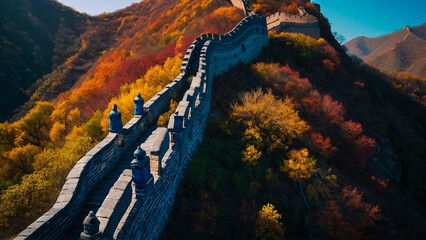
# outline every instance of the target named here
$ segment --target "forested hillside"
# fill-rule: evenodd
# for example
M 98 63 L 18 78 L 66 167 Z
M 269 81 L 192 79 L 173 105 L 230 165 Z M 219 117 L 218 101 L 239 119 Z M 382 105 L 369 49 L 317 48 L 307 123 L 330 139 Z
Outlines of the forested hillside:
M 214 79 L 210 115 L 203 141 L 186 171 L 177 193 L 175 205 L 162 239 L 421 239 L 425 234 L 426 215 L 425 158 L 426 114 L 423 82 L 418 79 L 418 87 L 365 65 L 346 53 L 333 36 L 328 20 L 308 1 L 252 0 L 253 9 L 264 16 L 280 11 L 298 14 L 298 7 L 303 6 L 320 21 L 321 38 L 317 40 L 301 34 L 269 32 L 270 44 L 253 63 L 243 63 Z M 34 79 L 42 77 L 33 87 L 33 94 L 14 120 L 0 123 L 0 238 L 9 238 L 26 227 L 53 205 L 70 170 L 76 162 L 108 134 L 108 114 L 114 104 L 118 105 L 124 124 L 133 117 L 133 99 L 139 92 L 146 101 L 179 75 L 183 54 L 196 37 L 205 32 L 224 33 L 231 30 L 245 15 L 226 0 L 146 0 L 113 13 L 90 17 L 76 13 L 54 1 L 43 0 L 59 9 L 51 11 L 63 16 L 57 10 L 72 14 L 77 20 L 70 25 L 63 19 L 58 29 L 72 29 L 65 34 L 70 37 L 61 49 L 45 56 L 55 60 Z M 177 106 L 178 95 L 170 103 L 169 110 L 160 117 L 157 124 L 163 127 Z M 17 12 L 38 0 L 9 2 Z M 20 56 L 10 64 L 20 64 Z M 52 40 L 50 46 L 63 46 Z
M 271 44 L 257 61 L 251 64 L 243 64 L 215 78 L 211 113 L 204 140 L 189 167 L 179 190 L 169 223 L 161 239 L 407 239 L 422 239 L 426 234 L 423 227 L 426 222 L 424 203 L 426 199 L 424 184 L 425 134 L 426 111 L 424 106 L 395 87 L 395 78 L 385 75 L 348 57 L 332 36 L 328 22 L 311 8 L 321 21 L 321 33 L 324 39 L 316 40 L 300 34 L 270 33 Z
M 0 187 L 2 191 L 0 199 L 0 226 L 4 237 L 22 229 L 51 207 L 55 200 L 69 171 L 78 160 L 82 156 L 108 133 L 108 115 L 113 103 L 118 103 L 125 124 L 133 115 L 133 98 L 140 92 L 143 98 L 147 100 L 158 92 L 178 75 L 183 53 L 197 36 L 204 32 L 224 33 L 233 28 L 244 16 L 243 12 L 233 7 L 228 1 L 199 0 L 171 1 L 147 0 L 114 13 L 101 15 L 88 20 L 85 32 L 81 34 L 78 51 L 50 73 L 45 75 L 27 105 L 28 111 L 22 111 L 23 116 L 13 122 L 0 123 Z
M 90 18 L 58 3 L 57 1 L 45 0 L 34 1 L 28 0 L 18 0 L 14 1 L 0 1 L 0 80 L 0 122 L 12 117 L 16 108 L 27 101 L 34 90 L 33 84 L 44 75 L 51 72 L 55 68 L 62 63 L 69 57 L 77 52 L 80 46 L 80 36 L 86 29 L 85 24 Z

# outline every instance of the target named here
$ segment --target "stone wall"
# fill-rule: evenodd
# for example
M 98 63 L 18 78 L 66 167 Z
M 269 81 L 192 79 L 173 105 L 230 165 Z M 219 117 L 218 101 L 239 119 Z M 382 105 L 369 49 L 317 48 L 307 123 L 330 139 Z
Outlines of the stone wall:
M 250 0 L 231 0 L 231 2 L 233 5 L 234 6 L 244 11 L 244 12 L 246 16 L 250 16 L 255 15 L 255 13 L 250 2 Z
M 269 31 L 301 33 L 314 38 L 319 39 L 320 37 L 320 32 L 319 21 L 313 15 L 307 14 L 300 16 L 282 12 L 278 12 L 274 14 L 267 17 L 267 26 Z
M 146 112 L 142 115 L 135 116 L 125 125 L 120 133 L 109 133 L 107 137 L 86 154 L 72 169 L 67 177 L 63 188 L 56 202 L 51 209 L 30 225 L 15 238 L 18 239 L 58 239 L 71 225 L 76 215 L 81 209 L 88 194 L 99 181 L 111 171 L 121 158 L 125 151 L 135 151 L 129 147 L 139 141 L 142 134 L 150 126 L 157 121 L 158 116 L 167 109 L 170 100 L 173 94 L 179 92 L 187 78 L 184 74 L 179 74 L 174 81 L 166 86 L 166 87 L 143 105 Z
M 199 58 L 199 69 L 190 86 L 179 105 L 175 113 L 171 118 L 168 126 L 171 137 L 170 148 L 163 158 L 165 162 L 162 174 L 155 183 L 152 192 L 145 199 L 137 201 L 132 207 L 126 221 L 118 234 L 117 239 L 158 239 L 167 223 L 168 215 L 173 205 L 179 181 L 198 144 L 202 139 L 209 113 L 213 78 L 214 74 L 227 70 L 242 60 L 249 62 L 254 59 L 269 42 L 266 30 L 266 22 L 264 18 L 256 16 L 247 18 L 240 23 L 228 36 L 233 41 L 224 41 L 224 36 L 204 35 L 200 36 L 199 40 L 208 39 L 203 45 Z M 183 117 L 183 125 L 175 125 L 175 116 Z M 244 43 L 247 47 L 246 51 L 239 50 Z M 262 34 L 261 28 L 265 29 Z M 238 53 L 237 57 L 233 56 Z
M 107 238 L 114 234 L 119 239 L 157 239 L 164 227 L 170 210 L 173 204 L 176 190 L 184 169 L 202 138 L 209 112 L 211 97 L 211 87 L 214 74 L 225 71 L 240 61 L 248 62 L 255 58 L 269 42 L 265 18 L 255 15 L 246 18 L 242 21 L 231 31 L 225 35 L 204 34 L 197 38 L 186 53 L 181 68 L 181 72 L 172 83 L 168 84 L 165 88 L 144 104 L 145 114 L 136 116 L 127 123 L 119 133 L 111 133 L 103 140 L 78 161 L 67 177 L 66 182 L 56 202 L 52 208 L 18 235 L 16 239 L 59 239 L 72 223 L 76 215 L 81 209 L 88 194 L 98 182 L 110 172 L 119 161 L 125 151 L 129 152 L 135 149 L 128 149 L 140 140 L 142 134 L 147 128 L 155 123 L 158 117 L 168 106 L 171 96 L 180 90 L 189 76 L 194 75 L 190 88 L 186 92 L 178 107 L 177 112 L 170 119 L 169 125 L 170 137 L 165 137 L 155 143 L 161 145 L 157 148 L 163 152 L 163 146 L 170 146 L 162 159 L 158 159 L 162 166 L 151 192 L 143 199 L 131 203 L 124 220 L 120 218 L 129 202 L 129 173 L 124 173 L 119 179 L 122 183 L 115 184 L 99 210 L 104 211 L 96 215 L 101 219 L 101 228 Z M 182 131 L 176 131 L 174 122 L 180 115 L 184 119 Z M 115 227 L 120 223 L 119 231 L 115 233 Z M 121 211 L 109 211 L 108 208 L 117 209 Z M 112 202 L 113 195 L 116 199 Z M 163 141 L 169 141 L 166 145 Z

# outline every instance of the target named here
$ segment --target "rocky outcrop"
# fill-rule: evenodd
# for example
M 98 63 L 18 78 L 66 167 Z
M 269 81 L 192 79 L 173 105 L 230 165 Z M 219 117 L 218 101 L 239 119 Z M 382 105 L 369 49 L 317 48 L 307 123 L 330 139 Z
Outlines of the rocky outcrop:
M 383 179 L 392 179 L 399 183 L 401 176 L 401 164 L 397 156 L 393 150 L 389 139 L 383 139 L 380 143 L 376 145 L 376 153 L 372 160 L 373 171 L 375 172 L 377 176 Z

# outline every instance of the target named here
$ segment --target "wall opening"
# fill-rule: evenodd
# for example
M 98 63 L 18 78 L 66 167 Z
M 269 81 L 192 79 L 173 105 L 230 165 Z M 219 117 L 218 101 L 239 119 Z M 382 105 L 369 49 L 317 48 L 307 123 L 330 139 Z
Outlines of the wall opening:
M 245 52 L 246 51 L 245 46 L 246 45 L 242 44 L 242 51 Z
M 264 28 L 262 28 L 262 34 L 265 34 Z

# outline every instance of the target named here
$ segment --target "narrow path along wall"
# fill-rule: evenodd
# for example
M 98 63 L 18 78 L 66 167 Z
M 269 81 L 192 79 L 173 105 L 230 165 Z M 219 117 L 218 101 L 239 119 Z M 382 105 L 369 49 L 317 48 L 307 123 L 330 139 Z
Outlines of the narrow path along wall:
M 138 141 L 147 128 L 153 124 L 161 113 L 167 108 L 172 95 L 177 93 L 182 87 L 185 80 L 184 73 L 180 73 L 173 82 L 169 84 L 146 103 L 143 105 L 144 113 L 140 115 L 137 115 L 128 122 L 119 133 L 109 133 L 107 137 L 81 158 L 69 173 L 63 188 L 56 202 L 51 209 L 39 218 L 18 235 L 15 239 L 58 239 L 69 228 L 76 217 L 76 213 L 80 211 L 88 194 L 100 180 L 104 177 L 116 166 L 123 155 L 127 151 L 134 151 L 131 147 Z
M 190 76 L 194 76 L 190 87 L 179 104 L 177 111 L 170 119 L 168 130 L 171 136 L 160 141 L 161 146 L 166 145 L 161 141 L 170 141 L 169 148 L 162 159 L 157 160 L 162 162 L 161 169 L 151 191 L 142 199 L 132 200 L 126 212 L 121 206 L 118 215 L 114 212 L 110 212 L 107 216 L 101 216 L 107 219 L 114 218 L 109 224 L 118 229 L 106 229 L 105 233 L 120 239 L 156 239 L 161 234 L 174 201 L 175 193 L 184 168 L 201 140 L 209 112 L 211 97 L 211 87 L 214 74 L 220 73 L 235 65 L 240 61 L 248 62 L 255 58 L 269 42 L 265 18 L 255 15 L 246 18 L 242 21 L 231 31 L 225 35 L 204 34 L 197 38 L 188 50 L 183 61 L 180 75 L 155 96 L 143 105 L 144 112 L 130 120 L 118 133 L 111 133 L 101 142 L 81 159 L 70 172 L 63 188 L 54 206 L 47 212 L 18 235 L 16 239 L 60 239 L 76 218 L 76 213 L 80 212 L 89 193 L 99 181 L 107 175 L 120 161 L 125 152 L 133 151 L 132 146 L 140 141 L 143 133 L 156 122 L 157 117 L 168 107 L 171 96 L 179 91 Z M 123 196 L 112 204 L 129 204 L 128 193 L 128 173 L 119 178 L 125 186 L 120 190 L 119 184 L 113 187 L 117 193 Z M 126 215 L 120 219 L 122 214 Z
M 209 113 L 213 78 L 214 74 L 225 71 L 235 65 L 241 60 L 248 62 L 254 59 L 270 42 L 267 34 L 265 18 L 255 15 L 246 18 L 233 30 L 227 34 L 219 36 L 213 34 L 200 36 L 194 44 L 204 44 L 198 57 L 199 68 L 189 89 L 185 94 L 175 113 L 170 119 L 168 127 L 170 133 L 171 147 L 165 155 L 165 166 L 162 173 L 154 185 L 152 192 L 142 200 L 138 201 L 133 205 L 129 215 L 120 231 L 117 235 L 117 239 L 156 239 L 160 236 L 167 221 L 168 215 L 173 205 L 178 184 L 188 163 L 202 138 Z

